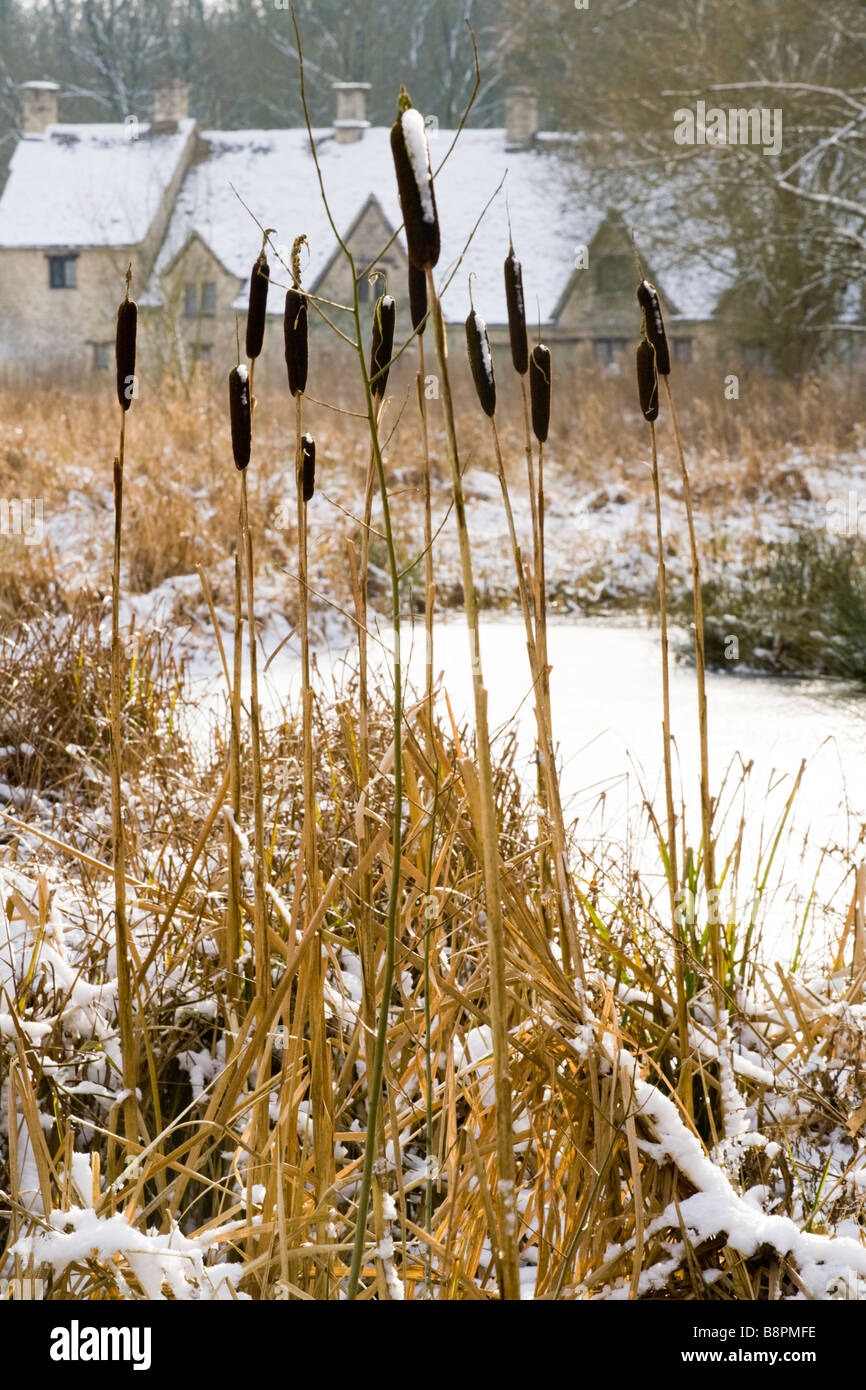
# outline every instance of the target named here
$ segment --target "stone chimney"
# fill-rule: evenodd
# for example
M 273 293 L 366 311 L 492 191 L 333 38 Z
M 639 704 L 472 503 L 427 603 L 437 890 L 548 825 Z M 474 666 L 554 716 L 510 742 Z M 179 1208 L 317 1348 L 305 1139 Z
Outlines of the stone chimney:
M 46 127 L 57 122 L 59 85 L 50 81 L 30 81 L 20 86 L 22 121 L 21 127 L 23 136 L 40 136 L 44 134 Z
M 331 87 L 336 93 L 336 117 L 334 123 L 335 137 L 338 143 L 350 143 L 361 139 L 364 131 L 369 128 L 369 122 L 366 118 L 366 94 L 370 89 L 370 83 L 344 82 L 334 82 Z
M 187 118 L 189 113 L 188 107 L 189 89 L 188 83 L 180 79 L 170 79 L 154 90 L 153 103 L 153 119 L 151 129 L 153 133 L 167 133 L 176 129 L 178 122 Z
M 507 91 L 505 102 L 506 149 L 522 149 L 529 148 L 533 142 L 538 129 L 538 106 L 536 93 L 531 87 L 515 86 Z

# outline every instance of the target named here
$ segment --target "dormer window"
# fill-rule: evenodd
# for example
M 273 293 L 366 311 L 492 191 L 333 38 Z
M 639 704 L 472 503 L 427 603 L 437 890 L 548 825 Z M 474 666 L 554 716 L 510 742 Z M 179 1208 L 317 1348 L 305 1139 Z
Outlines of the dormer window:
M 216 282 L 204 282 L 200 284 L 189 282 L 184 285 L 184 316 L 188 318 L 207 317 L 213 317 L 216 313 Z
M 54 289 L 77 289 L 77 256 L 69 254 L 63 255 L 51 255 L 47 256 L 49 271 L 49 288 Z

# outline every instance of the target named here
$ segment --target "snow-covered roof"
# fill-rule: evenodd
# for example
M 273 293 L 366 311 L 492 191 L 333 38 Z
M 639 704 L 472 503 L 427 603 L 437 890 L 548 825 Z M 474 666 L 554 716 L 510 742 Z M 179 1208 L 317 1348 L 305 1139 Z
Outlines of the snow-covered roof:
M 506 322 L 503 265 L 508 249 L 507 194 L 515 249 L 523 264 L 528 313 L 550 322 L 573 271 L 576 245 L 590 243 L 608 210 L 591 202 L 588 177 L 581 167 L 579 141 L 546 139 L 541 148 L 506 151 L 503 129 L 464 130 L 435 183 L 442 243 L 436 282 L 444 281 L 460 257 L 484 207 L 508 171 L 505 183 L 485 214 L 442 301 L 446 319 L 462 320 L 468 311 L 467 276 L 474 271 L 474 301 L 489 323 Z M 145 301 L 159 303 L 158 278 L 194 235 L 200 236 L 224 267 L 245 283 L 261 245 L 261 236 L 244 203 L 263 226 L 278 229 L 274 241 L 287 247 L 302 233 L 309 237 L 310 261 L 302 261 L 304 283 L 312 289 L 334 254 L 335 243 L 322 200 L 305 129 L 201 133 L 211 154 L 192 166 L 185 177 Z M 337 228 L 345 234 L 373 195 L 394 230 L 401 221 L 388 128 L 370 128 L 358 142 L 339 143 L 330 128 L 314 131 L 324 184 Z M 727 277 L 679 260 L 647 236 L 641 242 L 669 299 L 685 318 L 708 318 Z M 440 129 L 430 143 L 434 172 L 450 147 L 454 133 Z M 282 295 L 274 284 L 269 301 L 269 312 L 282 311 Z M 274 281 L 286 279 L 272 263 Z
M 507 149 L 503 129 L 464 129 L 436 180 L 442 247 L 436 282 L 445 283 L 459 260 L 460 264 L 442 296 L 446 318 L 461 321 L 468 311 L 467 278 L 471 271 L 476 306 L 490 324 L 506 322 L 503 264 L 508 248 L 507 196 L 515 248 L 523 264 L 528 315 L 551 323 L 569 284 L 577 246 L 591 243 L 609 208 L 600 200 L 580 136 L 543 134 L 532 149 Z M 143 241 L 195 128 L 193 120 L 181 120 L 174 131 L 153 133 L 145 123 L 132 132 L 126 124 L 49 125 L 43 135 L 22 138 L 15 150 L 0 204 L 0 248 L 126 246 Z M 309 240 L 310 260 L 302 259 L 304 283 L 314 289 L 337 248 L 322 200 L 306 130 L 201 131 L 198 153 L 184 176 L 143 304 L 160 304 L 160 276 L 195 235 L 207 245 L 224 268 L 243 284 L 237 303 L 243 305 L 250 271 L 262 238 L 244 203 L 286 249 L 303 232 Z M 337 227 L 346 234 L 373 196 L 392 230 L 402 224 L 388 128 L 376 127 L 354 142 L 338 142 L 332 127 L 314 131 L 324 183 Z M 676 200 L 668 192 L 653 210 L 636 197 L 634 210 L 618 202 L 627 226 L 635 223 L 638 243 L 669 302 L 684 319 L 709 318 L 729 278 L 726 268 L 700 263 L 684 252 Z M 430 138 L 433 170 L 441 164 L 454 139 L 453 131 L 439 130 Z M 268 310 L 281 313 L 283 296 L 274 284 Z M 286 278 L 272 262 L 274 280 Z
M 136 245 L 145 238 L 194 128 L 193 119 L 178 121 L 176 131 L 151 134 L 146 122 L 134 129 L 124 124 L 49 124 L 44 134 L 22 138 L 14 151 L 5 188 L 0 199 L 0 248 L 122 246 Z

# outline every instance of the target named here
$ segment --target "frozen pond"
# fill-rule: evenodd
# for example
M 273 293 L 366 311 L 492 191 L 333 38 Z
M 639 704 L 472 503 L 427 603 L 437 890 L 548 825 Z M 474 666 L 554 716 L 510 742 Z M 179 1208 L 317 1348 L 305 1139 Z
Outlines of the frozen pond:
M 854 857 L 848 851 L 866 818 L 866 697 L 844 683 L 719 674 L 708 675 L 711 792 L 718 797 L 719 872 L 745 824 L 736 900 L 739 913 L 750 900 L 758 861 L 765 858 L 802 762 L 807 764 L 764 891 L 765 946 L 796 940 L 817 874 L 808 937 L 816 949 L 825 933 L 833 938 L 850 900 L 852 884 L 839 889 Z M 552 619 L 548 639 L 554 724 L 567 818 L 576 821 L 580 846 L 600 856 L 614 851 L 651 878 L 659 876 L 658 851 L 641 808 L 647 798 L 664 824 L 660 647 L 657 629 L 597 619 Z M 534 788 L 534 715 L 521 617 L 491 614 L 482 618 L 482 659 L 492 733 L 518 730 L 518 770 Z M 691 666 L 675 660 L 671 670 L 672 727 L 676 743 L 675 796 L 685 803 L 690 844 L 700 841 L 698 780 L 699 754 L 695 676 Z M 437 625 L 434 659 L 457 719 L 471 722 L 472 694 L 466 625 L 456 617 Z M 297 692 L 297 656 L 286 646 L 268 668 L 262 700 L 274 710 Z M 421 621 L 403 634 L 403 658 L 416 691 L 424 687 L 424 633 Z M 317 666 L 326 685 L 339 678 L 345 652 L 317 653 Z M 381 625 L 382 646 L 371 643 L 371 660 L 386 667 L 390 633 Z

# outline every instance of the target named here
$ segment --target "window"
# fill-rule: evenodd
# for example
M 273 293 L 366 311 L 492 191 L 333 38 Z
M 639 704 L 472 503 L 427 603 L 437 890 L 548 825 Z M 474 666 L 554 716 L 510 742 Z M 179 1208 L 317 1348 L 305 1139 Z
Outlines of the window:
M 211 344 L 201 343 L 192 345 L 193 362 L 205 364 L 212 362 L 213 356 L 213 349 Z
M 632 262 L 626 254 L 609 254 L 601 257 L 595 267 L 595 287 L 599 294 L 611 294 L 624 293 L 631 289 L 631 283 L 634 277 Z
M 692 347 L 693 349 L 693 340 L 689 338 L 673 338 L 673 360 L 678 363 L 687 364 L 692 362 L 693 358 Z
M 77 289 L 77 255 L 49 255 L 48 259 L 49 269 L 49 285 L 51 289 Z
M 112 344 L 108 342 L 92 342 L 93 360 L 93 367 L 97 369 L 107 369 L 111 363 L 111 354 Z
M 625 338 L 598 338 L 593 340 L 593 345 L 595 360 L 600 363 L 606 365 L 612 363 L 617 355 L 626 352 L 629 346 L 629 340 Z
M 207 317 L 213 317 L 216 313 L 216 282 L 203 282 L 200 286 L 195 283 L 185 283 L 184 288 L 184 316 L 188 318 Z

